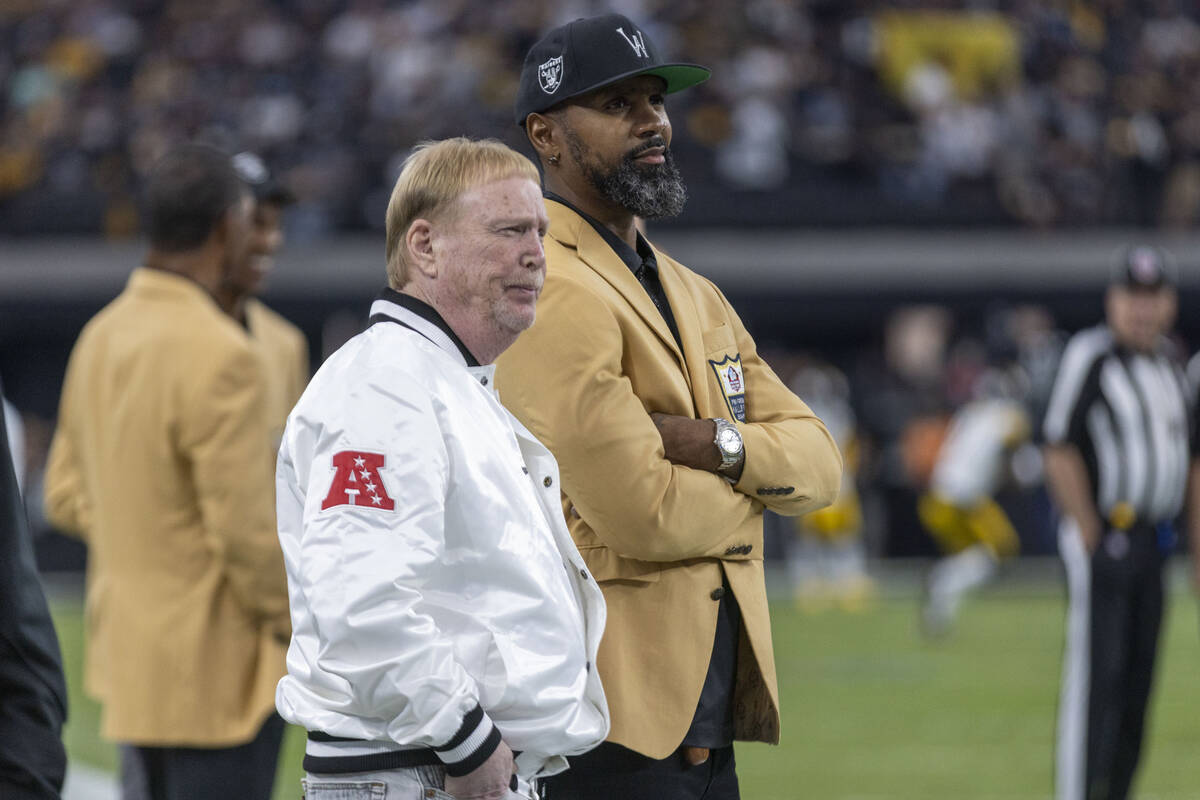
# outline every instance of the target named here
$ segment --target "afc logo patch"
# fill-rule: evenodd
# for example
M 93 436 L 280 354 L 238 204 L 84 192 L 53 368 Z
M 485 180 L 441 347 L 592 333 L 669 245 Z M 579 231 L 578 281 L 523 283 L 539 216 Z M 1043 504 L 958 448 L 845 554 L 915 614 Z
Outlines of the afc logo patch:
M 331 487 L 321 506 L 322 511 L 338 505 L 360 506 L 393 512 L 395 504 L 388 494 L 379 475 L 379 469 L 385 465 L 385 455 L 361 451 L 341 451 L 333 456 L 332 461 L 335 473 Z
M 733 356 L 726 356 L 720 361 L 709 360 L 710 366 L 713 370 L 719 382 L 730 412 L 737 421 L 746 422 L 746 406 L 744 376 L 740 359 L 740 354 Z

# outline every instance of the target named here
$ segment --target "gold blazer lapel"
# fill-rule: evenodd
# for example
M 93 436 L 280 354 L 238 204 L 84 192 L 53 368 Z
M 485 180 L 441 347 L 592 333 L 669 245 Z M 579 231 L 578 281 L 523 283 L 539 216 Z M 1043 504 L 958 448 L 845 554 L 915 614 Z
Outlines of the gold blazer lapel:
M 661 281 L 672 310 L 679 333 L 689 383 L 691 387 L 703 387 L 707 384 L 709 377 L 703 334 L 707 322 L 701 319 L 698 309 L 691 294 L 687 289 L 678 265 L 654 246 Z M 698 406 L 707 395 L 693 390 L 692 394 L 698 417 L 705 415 L 706 411 Z
M 683 365 L 684 358 L 669 327 L 647 292 L 628 267 L 588 222 L 565 206 L 548 200 L 546 205 L 551 222 L 550 235 L 563 244 L 569 246 L 574 245 L 579 258 L 619 292 Z

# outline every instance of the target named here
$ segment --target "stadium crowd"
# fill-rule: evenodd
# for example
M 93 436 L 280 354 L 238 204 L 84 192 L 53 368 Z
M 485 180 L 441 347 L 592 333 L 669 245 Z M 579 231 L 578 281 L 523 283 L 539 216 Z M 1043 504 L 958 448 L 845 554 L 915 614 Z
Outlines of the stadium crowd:
M 198 136 L 232 148 L 259 150 L 298 192 L 288 227 L 301 241 L 343 229 L 381 229 L 389 186 L 414 142 L 450 135 L 496 135 L 523 147 L 510 113 L 522 55 L 539 32 L 559 22 L 612 7 L 642 20 L 667 53 L 682 53 L 714 68 L 714 79 L 670 105 L 680 135 L 677 152 L 694 200 L 678 224 L 852 224 L 856 223 L 1017 224 L 1039 227 L 1115 223 L 1182 227 L 1200 217 L 1200 11 L 1181 0 L 1109 0 L 1097 3 L 943 0 L 939 2 L 660 0 L 484 3 L 473 0 L 214 0 L 203 5 L 171 0 L 21 0 L 0 11 L 0 231 L 7 233 L 98 232 L 121 237 L 137 230 L 136 187 L 167 144 Z

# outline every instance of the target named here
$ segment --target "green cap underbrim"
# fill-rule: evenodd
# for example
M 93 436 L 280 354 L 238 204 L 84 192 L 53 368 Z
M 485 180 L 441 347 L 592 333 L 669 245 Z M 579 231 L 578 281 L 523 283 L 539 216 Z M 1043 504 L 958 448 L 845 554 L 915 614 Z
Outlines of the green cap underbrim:
M 692 64 L 677 63 L 630 71 L 607 78 L 603 81 L 584 88 L 556 102 L 562 102 L 614 84 L 632 77 L 650 75 L 662 78 L 667 83 L 666 94 L 670 94 L 689 88 L 705 81 L 710 77 L 711 71 L 704 67 Z
M 663 78 L 667 83 L 666 93 L 671 94 L 699 84 L 707 80 L 711 74 L 710 70 L 696 64 L 681 64 L 666 65 L 642 71 L 632 73 L 628 76 L 623 76 L 611 82 L 635 75 L 652 75 Z

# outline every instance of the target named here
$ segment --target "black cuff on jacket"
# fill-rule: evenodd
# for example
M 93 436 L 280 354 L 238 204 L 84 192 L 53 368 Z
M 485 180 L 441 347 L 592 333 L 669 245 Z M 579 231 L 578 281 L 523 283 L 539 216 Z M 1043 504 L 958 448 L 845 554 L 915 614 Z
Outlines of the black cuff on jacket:
M 444 745 L 434 748 L 435 753 L 444 764 L 448 775 L 459 777 L 472 772 L 485 762 L 497 749 L 501 741 L 501 734 L 484 712 L 481 706 L 477 705 L 466 714 L 458 732 Z

